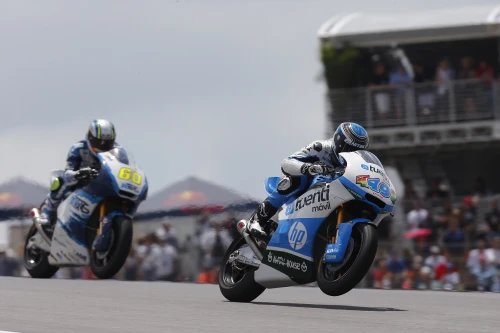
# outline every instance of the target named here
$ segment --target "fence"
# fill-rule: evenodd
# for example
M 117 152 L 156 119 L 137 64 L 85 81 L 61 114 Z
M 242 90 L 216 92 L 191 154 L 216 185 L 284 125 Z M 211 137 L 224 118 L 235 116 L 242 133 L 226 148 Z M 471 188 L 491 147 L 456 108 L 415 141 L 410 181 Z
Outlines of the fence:
M 361 123 L 368 128 L 378 128 L 392 126 L 413 126 L 421 124 L 451 123 L 478 120 L 496 119 L 500 117 L 499 107 L 500 81 L 487 81 L 475 79 L 450 81 L 446 83 L 430 82 L 413 84 L 406 86 L 379 86 L 362 88 L 342 89 L 336 89 L 328 92 L 328 98 L 330 102 L 332 119 L 335 123 L 350 119 Z

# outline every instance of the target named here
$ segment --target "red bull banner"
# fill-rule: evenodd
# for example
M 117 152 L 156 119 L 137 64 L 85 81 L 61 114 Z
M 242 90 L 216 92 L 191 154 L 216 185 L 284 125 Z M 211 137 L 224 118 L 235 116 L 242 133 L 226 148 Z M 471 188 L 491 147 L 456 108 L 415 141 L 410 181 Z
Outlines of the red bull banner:
M 183 191 L 185 192 L 178 193 L 171 195 L 163 202 L 166 207 L 176 207 L 197 206 L 205 206 L 208 201 L 207 197 L 202 192 L 194 191 Z
M 8 192 L 2 192 L 4 193 L 0 193 L 0 207 L 17 207 L 21 206 L 23 202 L 21 198 L 16 194 Z

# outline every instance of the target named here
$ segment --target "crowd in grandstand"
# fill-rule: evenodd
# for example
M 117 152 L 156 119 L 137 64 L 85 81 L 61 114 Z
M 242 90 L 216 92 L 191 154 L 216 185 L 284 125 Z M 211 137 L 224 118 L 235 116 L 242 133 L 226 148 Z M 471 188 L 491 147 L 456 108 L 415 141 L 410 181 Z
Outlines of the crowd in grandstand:
M 436 181 L 424 198 L 420 198 L 413 190 L 410 181 L 406 185 L 405 211 L 408 231 L 414 231 L 412 246 L 401 253 L 395 253 L 388 250 L 381 253 L 385 256 L 377 258 L 369 277 L 369 284 L 375 288 L 474 290 L 500 292 L 500 206 L 497 198 L 486 191 L 484 184 L 479 178 L 476 187 L 470 196 L 466 196 L 460 201 L 453 201 L 449 192 L 444 186 L 440 187 Z M 489 208 L 481 208 L 480 202 L 489 202 Z
M 447 116 L 450 104 L 449 97 L 450 86 L 447 84 L 456 80 L 461 80 L 453 86 L 454 96 L 457 100 L 455 107 L 459 108 L 458 112 L 464 117 L 475 117 L 479 111 L 490 112 L 492 107 L 492 91 L 493 81 L 497 75 L 494 68 L 485 60 L 476 61 L 470 57 L 463 57 L 458 65 L 454 67 L 448 59 L 444 59 L 434 68 L 427 68 L 416 63 L 413 64 L 413 80 L 401 64 L 391 67 L 382 62 L 377 62 L 369 85 L 373 90 L 374 107 L 377 112 L 375 116 L 377 120 L 388 119 L 404 119 L 406 114 L 405 89 L 415 83 L 415 100 L 419 117 L 429 117 L 433 122 Z

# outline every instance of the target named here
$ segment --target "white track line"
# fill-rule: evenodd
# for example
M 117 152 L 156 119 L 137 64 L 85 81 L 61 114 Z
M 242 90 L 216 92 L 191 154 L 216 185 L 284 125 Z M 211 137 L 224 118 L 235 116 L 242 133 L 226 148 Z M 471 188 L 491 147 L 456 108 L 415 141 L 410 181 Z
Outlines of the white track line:
M 6 331 L 0 331 L 0 333 L 20 333 L 20 332 Z

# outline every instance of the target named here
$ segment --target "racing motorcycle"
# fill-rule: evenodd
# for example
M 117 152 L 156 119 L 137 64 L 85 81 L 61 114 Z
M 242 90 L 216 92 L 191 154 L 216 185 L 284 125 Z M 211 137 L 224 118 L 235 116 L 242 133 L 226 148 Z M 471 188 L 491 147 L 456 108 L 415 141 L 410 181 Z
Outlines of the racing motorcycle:
M 315 282 L 323 293 L 330 296 L 339 296 L 348 292 L 358 284 L 369 270 L 374 260 L 378 246 L 377 227 L 384 218 L 389 215 L 393 216 L 394 205 L 396 201 L 396 191 L 378 158 L 371 152 L 360 150 L 340 154 L 348 164 L 342 171 L 329 170 L 326 174 L 315 176 L 312 182 L 287 200 L 277 213 L 278 221 L 270 220 L 266 227 L 269 237 L 265 240 L 259 240 L 253 237 L 248 230 L 246 220 L 238 221 L 237 228 L 241 236 L 236 238 L 226 251 L 219 270 L 218 282 L 221 293 L 227 300 L 237 302 L 251 302 L 267 289 L 309 284 Z M 281 177 L 269 177 L 265 185 L 267 193 L 272 194 Z M 307 177 L 303 176 L 303 184 L 307 184 Z
M 90 266 L 92 271 L 97 278 L 104 279 L 112 278 L 122 267 L 128 255 L 132 244 L 133 232 L 132 219 L 140 203 L 146 199 L 148 190 L 148 183 L 143 171 L 139 168 L 131 154 L 121 147 L 97 154 L 101 166 L 99 171 L 88 168 L 81 168 L 76 175 L 85 180 L 84 184 L 78 184 L 61 202 L 50 226 L 43 226 L 39 223 L 40 215 L 40 208 L 34 208 L 29 212 L 33 223 L 26 238 L 24 250 L 24 265 L 32 278 L 51 278 L 62 267 Z M 53 180 L 62 177 L 63 170 L 55 170 L 51 174 Z

